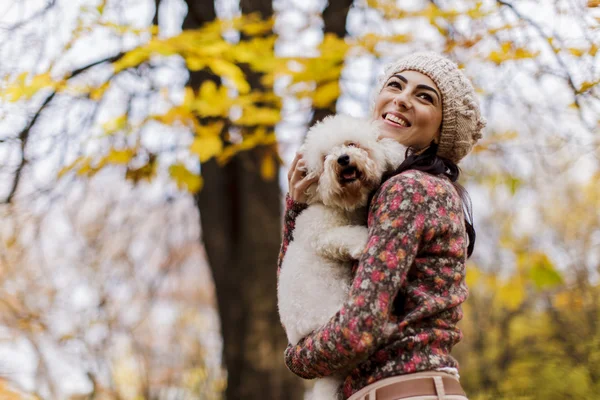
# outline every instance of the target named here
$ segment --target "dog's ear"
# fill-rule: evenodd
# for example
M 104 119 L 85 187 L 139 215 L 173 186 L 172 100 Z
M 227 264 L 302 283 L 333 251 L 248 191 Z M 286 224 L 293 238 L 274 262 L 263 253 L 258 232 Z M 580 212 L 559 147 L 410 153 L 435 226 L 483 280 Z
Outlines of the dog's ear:
M 307 199 L 307 204 L 312 204 L 316 202 L 320 202 L 321 200 L 318 194 L 317 188 L 318 184 L 318 180 L 317 182 L 313 183 L 306 189 Z M 311 179 L 317 178 L 319 175 L 316 171 L 312 171 L 307 174 L 306 178 Z
M 304 154 L 306 148 L 306 144 L 304 142 L 299 148 L 297 152 L 297 153 Z
M 386 138 L 378 139 L 382 145 L 383 150 L 385 159 L 389 170 L 393 170 L 397 169 L 400 165 L 406 158 L 406 152 L 407 148 L 403 145 L 392 139 Z
M 407 147 L 393 139 L 381 137 L 381 130 L 384 124 L 382 121 L 376 120 L 378 121 L 372 121 L 371 124 L 378 142 L 380 143 L 383 151 L 384 157 L 388 170 L 394 170 L 405 160 Z

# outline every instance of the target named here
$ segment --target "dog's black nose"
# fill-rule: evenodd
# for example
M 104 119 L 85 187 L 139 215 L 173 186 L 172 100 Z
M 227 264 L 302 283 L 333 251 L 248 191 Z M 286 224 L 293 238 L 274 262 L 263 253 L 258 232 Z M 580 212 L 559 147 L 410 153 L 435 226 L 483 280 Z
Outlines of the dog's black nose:
M 339 157 L 337 161 L 341 166 L 346 166 L 349 164 L 350 158 L 348 155 L 343 155 Z

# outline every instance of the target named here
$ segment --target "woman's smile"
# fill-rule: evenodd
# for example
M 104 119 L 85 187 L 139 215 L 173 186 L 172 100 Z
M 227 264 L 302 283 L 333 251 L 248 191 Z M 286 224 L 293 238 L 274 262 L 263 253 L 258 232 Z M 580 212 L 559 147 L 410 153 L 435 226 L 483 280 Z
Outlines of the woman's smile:
M 411 124 L 408 119 L 399 113 L 393 112 L 388 112 L 381 115 L 384 121 L 394 127 L 402 129 L 409 128 Z

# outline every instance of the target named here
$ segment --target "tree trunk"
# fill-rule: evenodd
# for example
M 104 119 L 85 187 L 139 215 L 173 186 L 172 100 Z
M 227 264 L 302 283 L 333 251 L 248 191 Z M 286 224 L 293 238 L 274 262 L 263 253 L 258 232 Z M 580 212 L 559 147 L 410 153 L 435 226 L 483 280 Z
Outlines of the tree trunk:
M 281 238 L 281 194 L 277 179 L 266 181 L 261 177 L 260 167 L 265 147 L 239 153 L 225 167 L 219 167 L 213 159 L 202 165 L 201 170 L 205 182 L 203 190 L 195 197 L 200 214 L 203 241 L 214 278 L 223 339 L 223 362 L 228 374 L 226 399 L 301 399 L 304 391 L 302 381 L 287 370 L 283 361 L 283 354 L 287 341 L 279 320 L 276 297 L 276 264 Z M 205 0 L 187 0 L 189 11 L 184 23 L 184 29 L 194 29 L 215 18 L 214 4 Z M 272 15 L 271 1 L 253 2 L 241 1 L 243 12 L 268 10 L 263 15 Z M 190 86 L 196 90 L 206 79 L 219 80 L 206 71 L 190 72 Z M 247 76 L 253 90 L 261 90 L 257 76 Z
M 353 0 L 330 0 L 323 12 L 324 32 L 325 34 L 332 33 L 341 38 L 344 38 L 347 34 L 346 26 L 349 9 L 352 4 Z M 328 116 L 334 114 L 336 111 L 335 103 L 331 108 L 314 108 L 312 117 L 309 126 L 311 126 Z

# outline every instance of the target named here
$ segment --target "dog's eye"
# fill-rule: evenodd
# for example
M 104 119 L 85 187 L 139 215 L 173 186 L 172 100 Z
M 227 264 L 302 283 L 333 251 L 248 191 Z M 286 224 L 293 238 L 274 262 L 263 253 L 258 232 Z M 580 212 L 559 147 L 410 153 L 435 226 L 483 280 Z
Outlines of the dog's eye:
M 350 147 L 358 147 L 356 143 L 352 142 L 348 142 L 346 145 Z

